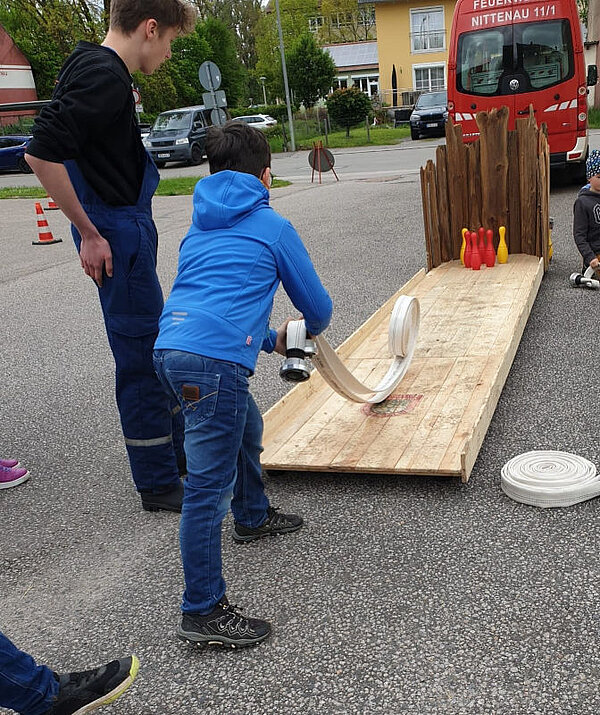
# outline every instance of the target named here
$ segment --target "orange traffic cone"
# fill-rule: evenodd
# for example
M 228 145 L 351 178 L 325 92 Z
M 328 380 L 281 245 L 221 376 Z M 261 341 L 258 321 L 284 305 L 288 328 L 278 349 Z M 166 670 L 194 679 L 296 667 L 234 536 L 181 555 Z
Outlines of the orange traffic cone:
M 60 208 L 54 201 L 52 197 L 51 196 L 47 194 L 46 197 L 48 200 L 48 204 L 46 208 L 46 210 L 59 210 Z
M 36 201 L 35 208 L 37 219 L 38 231 L 39 237 L 37 241 L 32 241 L 32 245 L 49 245 L 55 243 L 62 242 L 62 238 L 55 239 L 52 233 L 49 229 L 47 221 L 40 203 Z

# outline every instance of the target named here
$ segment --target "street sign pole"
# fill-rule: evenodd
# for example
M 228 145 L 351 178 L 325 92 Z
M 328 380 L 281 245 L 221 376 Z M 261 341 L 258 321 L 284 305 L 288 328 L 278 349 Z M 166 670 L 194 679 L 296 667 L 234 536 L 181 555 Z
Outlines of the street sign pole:
M 295 152 L 295 139 L 293 122 L 288 81 L 284 47 L 279 5 L 279 0 L 275 0 L 277 25 L 278 29 L 280 51 L 281 55 L 284 84 L 288 117 L 290 128 L 290 138 L 291 150 Z

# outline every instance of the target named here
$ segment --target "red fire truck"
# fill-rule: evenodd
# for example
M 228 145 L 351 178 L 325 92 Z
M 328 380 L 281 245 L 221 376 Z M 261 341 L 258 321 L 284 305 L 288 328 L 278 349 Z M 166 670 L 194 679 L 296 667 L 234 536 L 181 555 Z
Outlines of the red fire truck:
M 595 64 L 585 68 L 581 27 L 575 0 L 458 0 L 454 14 L 451 33 L 448 69 L 448 111 L 454 122 L 462 125 L 464 141 L 473 141 L 479 136 L 475 117 L 477 113 L 506 105 L 509 109 L 509 128 L 513 130 L 515 119 L 528 115 L 531 104 L 538 124 L 547 123 L 552 169 L 569 169 L 575 181 L 585 180 L 585 163 L 588 153 L 587 101 L 588 87 L 597 83 L 597 69 Z

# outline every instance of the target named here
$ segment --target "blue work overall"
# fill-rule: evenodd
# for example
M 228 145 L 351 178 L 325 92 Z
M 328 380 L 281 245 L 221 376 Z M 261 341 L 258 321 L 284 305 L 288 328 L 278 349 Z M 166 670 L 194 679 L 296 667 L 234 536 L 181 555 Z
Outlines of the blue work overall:
M 158 236 L 152 217 L 151 201 L 159 181 L 159 173 L 148 155 L 137 205 L 113 206 L 104 203 L 87 182 L 74 161 L 66 161 L 65 166 L 84 210 L 101 235 L 109 242 L 112 252 L 113 278 L 105 276 L 98 290 L 109 342 L 116 364 L 116 399 L 134 481 L 139 492 L 160 493 L 174 488 L 179 482 L 179 469 L 185 462 L 183 447 L 183 418 L 177 407 L 173 404 L 156 376 L 152 359 L 153 347 L 158 331 L 158 322 L 163 306 L 163 296 L 156 270 Z M 81 236 L 73 225 L 72 233 L 78 252 L 81 245 Z

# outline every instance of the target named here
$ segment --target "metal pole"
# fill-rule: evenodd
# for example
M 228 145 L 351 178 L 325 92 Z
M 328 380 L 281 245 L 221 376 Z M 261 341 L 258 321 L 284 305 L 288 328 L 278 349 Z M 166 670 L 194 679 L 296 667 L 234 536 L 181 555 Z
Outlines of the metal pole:
M 276 10 L 276 16 L 278 31 L 283 75 L 285 92 L 290 134 L 290 141 L 291 151 L 295 151 L 295 141 L 293 121 L 290 98 L 284 47 L 282 30 L 279 5 L 279 0 L 275 0 Z

